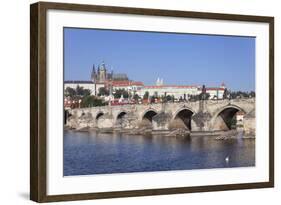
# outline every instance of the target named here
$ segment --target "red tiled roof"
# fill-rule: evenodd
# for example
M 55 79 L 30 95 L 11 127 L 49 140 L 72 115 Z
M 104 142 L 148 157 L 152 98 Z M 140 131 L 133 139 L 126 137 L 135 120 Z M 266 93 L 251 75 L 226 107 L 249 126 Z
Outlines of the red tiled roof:
M 158 85 L 160 86 L 156 85 L 152 85 L 154 86 L 144 86 L 144 88 L 153 88 L 151 89 L 160 88 L 197 88 L 197 86 L 183 85 Z
M 143 86 L 143 83 L 139 81 L 113 81 L 110 83 L 114 86 Z
M 132 85 L 136 85 L 143 86 L 144 85 L 143 82 L 138 81 L 134 81 L 133 83 L 132 81 Z
M 208 87 L 210 88 L 206 88 L 206 90 L 222 90 L 223 92 L 224 88 L 222 88 L 216 87 L 218 88 L 214 87 Z
M 206 90 L 224 90 L 224 88 L 206 88 Z M 202 88 L 198 89 L 201 90 L 201 89 Z

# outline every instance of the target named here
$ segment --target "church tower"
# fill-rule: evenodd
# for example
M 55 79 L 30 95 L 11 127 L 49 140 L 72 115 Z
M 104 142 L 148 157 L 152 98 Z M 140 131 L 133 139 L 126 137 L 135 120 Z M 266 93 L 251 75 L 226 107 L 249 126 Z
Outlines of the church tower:
M 105 65 L 104 61 L 99 67 L 98 77 L 99 79 L 99 83 L 104 83 L 107 79 L 107 70 L 105 66 Z
M 95 65 L 93 63 L 93 66 L 91 74 L 91 81 L 94 83 L 98 82 L 97 81 L 97 74 L 95 69 Z

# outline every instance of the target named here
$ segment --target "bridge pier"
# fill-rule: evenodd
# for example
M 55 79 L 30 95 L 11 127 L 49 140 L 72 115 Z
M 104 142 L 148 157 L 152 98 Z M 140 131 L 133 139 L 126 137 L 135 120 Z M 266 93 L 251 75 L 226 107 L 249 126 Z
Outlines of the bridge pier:
M 114 126 L 115 129 L 119 129 L 123 130 L 121 129 L 127 130 L 136 129 L 138 126 L 139 122 L 137 116 L 135 115 L 131 112 L 130 112 L 126 114 L 121 118 L 119 120 L 117 117 L 117 119 Z
M 109 130 L 130 130 L 133 132 L 142 134 L 142 130 L 157 132 L 165 131 L 169 132 L 179 129 L 194 132 L 222 131 L 231 129 L 227 123 L 231 118 L 235 117 L 235 113 L 239 111 L 244 112 L 246 117 L 255 107 L 255 102 L 252 98 L 247 100 L 225 101 L 206 101 L 202 108 L 202 103 L 198 102 L 171 103 L 159 104 L 151 104 L 147 105 L 143 104 L 139 105 L 109 106 L 76 109 L 70 110 L 66 120 L 66 126 L 79 130 L 83 128 L 93 128 Z M 249 118 L 245 118 L 244 128 L 251 132 L 256 129 L 254 123 L 255 117 L 252 113 Z
M 156 115 L 152 118 L 152 130 L 155 131 L 164 131 L 164 130 L 168 131 L 169 129 L 169 125 L 172 119 L 172 115 L 170 113 L 166 113 L 162 111 L 162 112 Z
M 97 125 L 96 127 L 100 129 L 113 129 L 114 127 L 114 120 L 113 115 L 112 115 L 108 113 L 103 115 L 97 119 Z

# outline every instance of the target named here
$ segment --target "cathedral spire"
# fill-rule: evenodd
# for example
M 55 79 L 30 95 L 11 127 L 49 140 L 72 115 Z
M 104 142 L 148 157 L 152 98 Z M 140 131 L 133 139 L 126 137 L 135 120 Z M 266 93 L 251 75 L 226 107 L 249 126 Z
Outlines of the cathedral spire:
M 95 66 L 95 64 L 93 64 L 92 73 L 96 73 Z
M 91 74 L 91 78 L 92 82 L 95 82 L 96 78 L 96 71 L 95 66 L 93 63 L 92 73 Z

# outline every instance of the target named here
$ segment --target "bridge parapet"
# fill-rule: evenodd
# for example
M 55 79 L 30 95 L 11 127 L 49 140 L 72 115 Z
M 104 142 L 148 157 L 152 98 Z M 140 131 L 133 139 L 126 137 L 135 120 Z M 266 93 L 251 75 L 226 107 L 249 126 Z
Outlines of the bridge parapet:
M 113 121 L 109 124 L 113 127 L 123 118 L 127 115 L 130 115 L 130 119 L 134 119 L 136 122 L 130 121 L 135 125 L 139 125 L 145 118 L 153 124 L 153 117 L 156 119 L 163 119 L 163 116 L 169 116 L 170 119 L 164 122 L 169 123 L 162 127 L 168 128 L 170 123 L 177 118 L 179 118 L 194 131 L 203 130 L 209 130 L 216 129 L 213 127 L 228 127 L 225 125 L 221 126 L 228 118 L 232 117 L 237 111 L 241 111 L 247 114 L 254 110 L 255 106 L 255 98 L 251 99 L 222 100 L 214 101 L 213 100 L 192 102 L 148 104 L 118 105 L 119 106 L 104 106 L 87 108 L 73 109 L 68 111 L 71 116 L 67 121 L 67 125 L 74 127 L 85 126 L 85 121 L 88 127 L 99 127 L 98 119 L 102 116 L 103 121 L 106 122 Z M 162 112 L 162 118 L 156 116 Z

